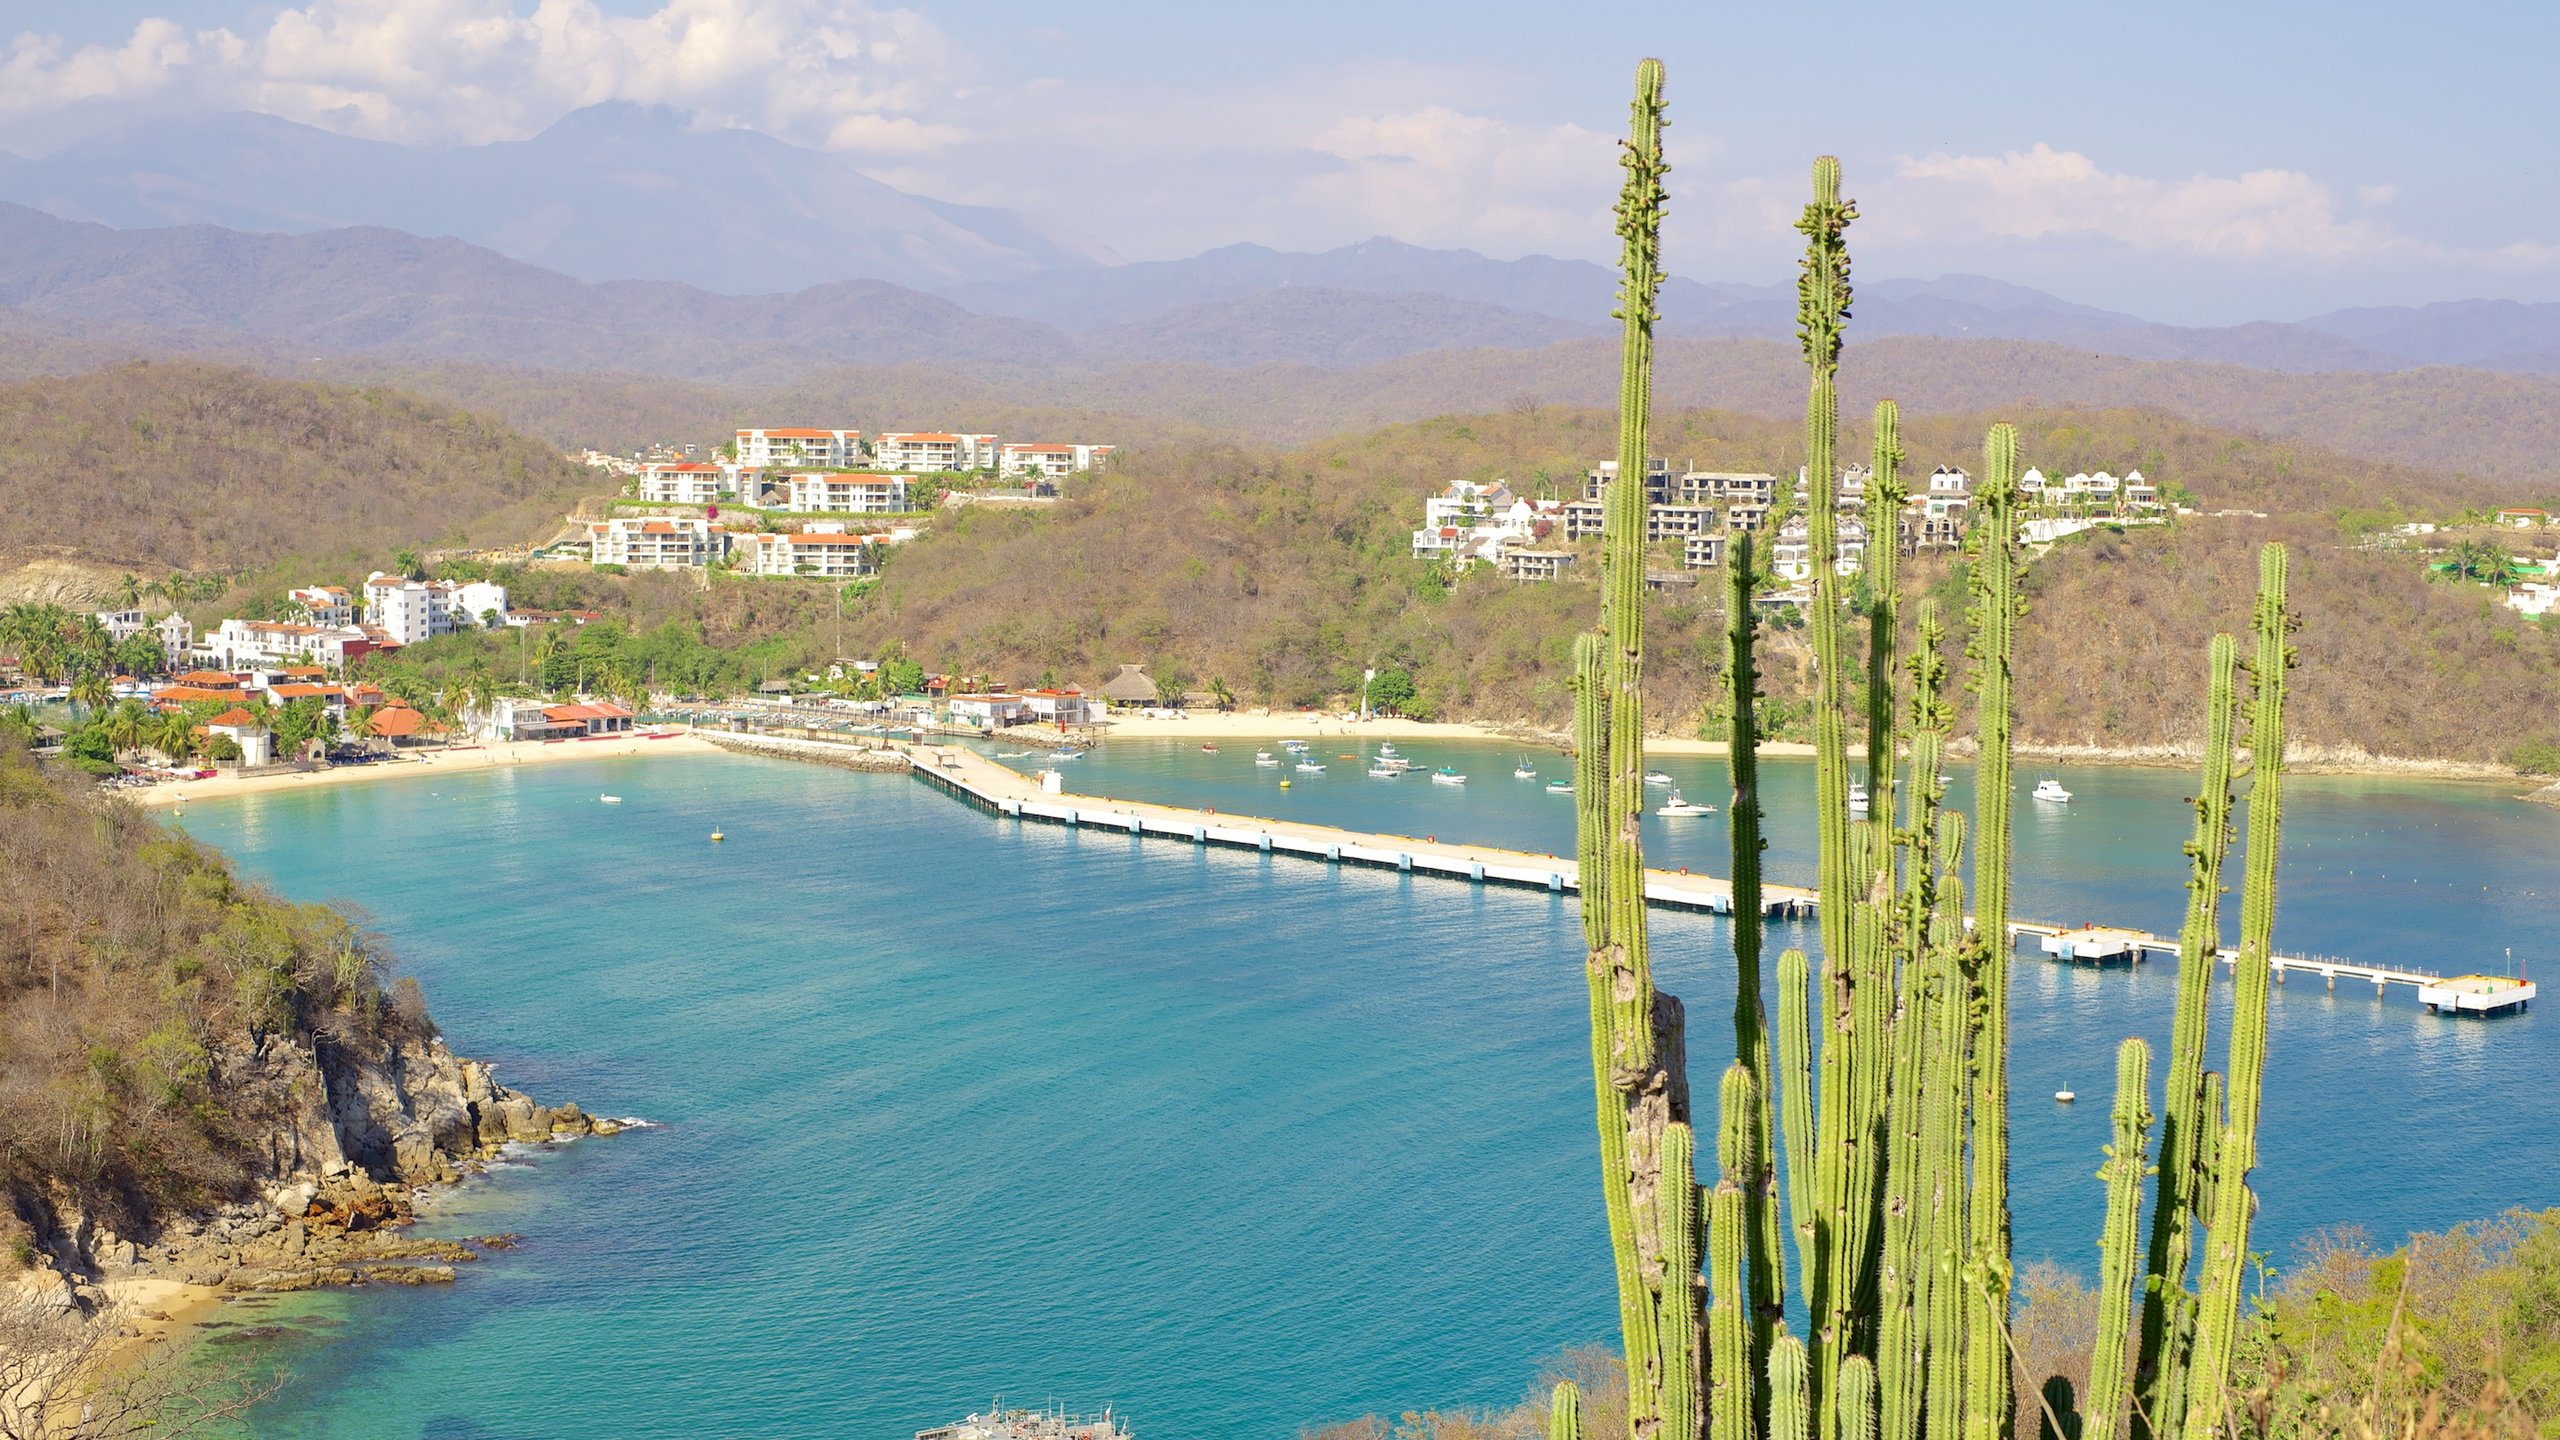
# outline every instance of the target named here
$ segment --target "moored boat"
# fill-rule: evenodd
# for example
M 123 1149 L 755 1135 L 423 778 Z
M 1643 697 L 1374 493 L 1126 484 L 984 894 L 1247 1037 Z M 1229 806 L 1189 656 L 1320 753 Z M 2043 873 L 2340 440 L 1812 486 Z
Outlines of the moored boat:
M 2061 804 L 2067 804 L 2072 798 L 2072 793 L 2063 787 L 2057 779 L 2049 776 L 2042 779 L 2032 792 L 2032 798 L 2039 801 Z
M 1432 776 L 1433 783 L 1451 785 L 1463 785 L 1468 777 L 1451 767 L 1444 765 L 1436 770 Z
M 1669 786 L 1674 783 L 1672 777 L 1668 773 L 1657 771 L 1647 771 L 1642 778 L 1644 784 L 1651 785 Z
M 1714 813 L 1712 806 L 1686 801 L 1679 790 L 1675 787 L 1667 801 L 1656 810 L 1657 815 L 1676 818 L 1701 816 Z

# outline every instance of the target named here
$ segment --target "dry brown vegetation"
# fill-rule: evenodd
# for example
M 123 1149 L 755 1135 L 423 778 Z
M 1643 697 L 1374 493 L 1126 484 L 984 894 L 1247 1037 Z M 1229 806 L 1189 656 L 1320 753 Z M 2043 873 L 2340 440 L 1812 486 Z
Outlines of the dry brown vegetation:
M 240 370 L 154 362 L 0 388 L 0 552 L 0 563 L 53 547 L 74 548 L 86 558 L 143 571 L 252 569 L 281 559 L 353 556 L 472 538 L 513 539 L 549 531 L 576 494 L 595 487 L 590 473 L 495 423 L 402 393 L 277 381 Z
M 156 1216 L 236 1198 L 248 1173 L 243 1150 L 261 1117 L 261 1100 L 222 1087 L 220 1057 L 271 1036 L 320 1037 L 332 1045 L 371 1048 L 394 1036 L 424 1034 L 429 1023 L 413 983 L 386 993 L 377 972 L 378 944 L 335 909 L 289 904 L 235 878 L 225 860 L 119 801 L 99 797 L 83 776 L 37 763 L 13 737 L 0 741 L 0 949 L 0 1231 L 0 1271 L 30 1261 L 32 1240 L 71 1206 L 129 1236 L 150 1236 Z

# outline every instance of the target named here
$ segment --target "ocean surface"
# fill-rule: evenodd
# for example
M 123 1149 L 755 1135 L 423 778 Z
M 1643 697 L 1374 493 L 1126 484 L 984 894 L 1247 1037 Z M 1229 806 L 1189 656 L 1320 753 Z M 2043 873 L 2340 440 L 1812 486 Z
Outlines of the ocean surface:
M 659 1127 L 537 1152 L 444 1202 L 434 1233 L 522 1235 L 447 1289 L 279 1301 L 288 1335 L 219 1351 L 289 1368 L 293 1383 L 240 1433 L 264 1436 L 550 1440 L 635 1436 L 905 1436 L 990 1402 L 1115 1406 L 1145 1438 L 1278 1436 L 1370 1411 L 1515 1402 L 1560 1347 L 1615 1340 L 1613 1285 L 1597 1188 L 1578 922 L 1561 897 L 997 820 L 905 778 L 725 756 L 612 760 L 331 788 L 190 807 L 181 823 L 290 896 L 360 906 L 422 982 L 452 1044 L 540 1096 Z M 2278 1267 L 2311 1231 L 2357 1223 L 2381 1241 L 2522 1205 L 2560 1205 L 2560 1046 L 2547 1011 L 2491 1020 L 2429 1017 L 2408 997 L 2296 978 L 2273 999 L 2257 1244 Z M 2278 946 L 2454 971 L 2560 964 L 2560 814 L 2490 787 L 2291 777 Z M 2017 1254 L 2093 1272 L 2112 1049 L 2128 1033 L 2165 1045 L 2173 969 L 2076 969 L 2021 955 L 2013 975 L 2013 1148 Z M 1413 746 L 1414 759 L 1468 771 L 1465 787 L 1368 780 L 1337 739 L 1320 777 L 1255 769 L 1252 749 L 1120 742 L 1061 765 L 1077 790 L 1558 852 L 1571 846 L 1571 800 L 1510 776 L 1517 759 L 1561 772 L 1562 758 L 1483 746 Z M 2067 768 L 2070 807 L 2018 806 L 2019 915 L 2176 927 L 2192 778 L 2159 770 Z M 1656 913 L 1658 977 L 1690 1005 L 1692 1075 L 1711 1077 L 1730 1059 L 1728 921 Z M 1721 761 L 1663 764 L 1716 817 L 1645 821 L 1653 864 L 1725 870 Z M 1773 879 L 1810 878 L 1809 764 L 1769 762 Z M 1776 926 L 1771 947 L 1814 944 L 1809 927 Z

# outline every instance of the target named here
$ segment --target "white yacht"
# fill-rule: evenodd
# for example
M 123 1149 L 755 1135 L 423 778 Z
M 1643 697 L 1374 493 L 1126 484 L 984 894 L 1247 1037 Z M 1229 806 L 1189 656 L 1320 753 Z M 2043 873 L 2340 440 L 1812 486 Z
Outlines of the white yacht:
M 1281 762 L 1268 750 L 1257 752 L 1254 763 L 1259 767 L 1276 768 Z
M 1871 802 L 1869 793 L 1862 782 L 1852 781 L 1848 795 L 1848 807 L 1851 815 L 1862 817 L 1868 815 L 1871 809 Z
M 1672 790 L 1669 799 L 1655 811 L 1660 816 L 1676 818 L 1702 816 L 1714 813 L 1711 806 L 1687 801 L 1676 787 Z
M 2046 777 L 2039 782 L 2032 792 L 2032 798 L 2038 801 L 2060 804 L 2068 804 L 2072 798 L 2072 793 L 2066 789 L 2054 777 Z
M 1668 773 L 1657 771 L 1647 771 L 1642 778 L 1644 784 L 1651 785 L 1669 786 L 1673 784 L 1673 779 Z
M 1321 772 L 1326 768 L 1323 763 L 1301 758 L 1293 767 L 1297 772 L 1315 773 Z

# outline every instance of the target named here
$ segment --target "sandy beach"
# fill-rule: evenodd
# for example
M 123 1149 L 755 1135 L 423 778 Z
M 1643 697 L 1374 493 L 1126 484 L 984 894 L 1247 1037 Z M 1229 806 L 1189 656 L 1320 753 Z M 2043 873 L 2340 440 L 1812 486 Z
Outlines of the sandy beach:
M 585 740 L 503 742 L 412 752 L 389 761 L 304 773 L 290 772 L 249 776 L 223 775 L 213 779 L 168 783 L 134 792 L 131 798 L 144 807 L 163 808 L 238 796 L 407 777 L 429 777 L 481 769 L 638 755 L 711 753 L 715 748 L 707 741 L 684 730 L 656 729 Z

